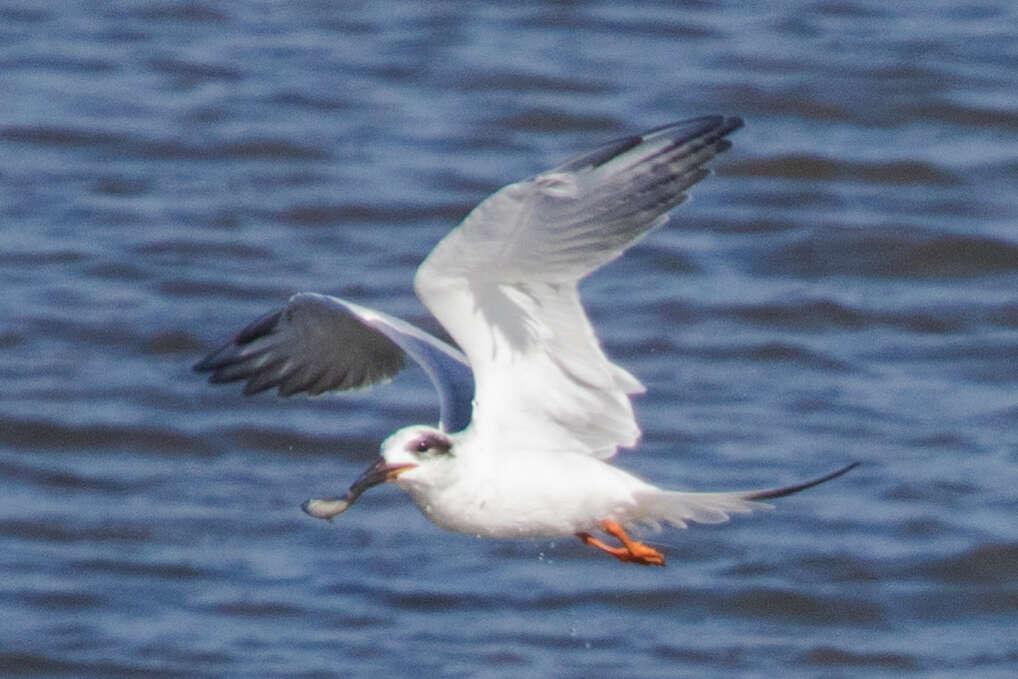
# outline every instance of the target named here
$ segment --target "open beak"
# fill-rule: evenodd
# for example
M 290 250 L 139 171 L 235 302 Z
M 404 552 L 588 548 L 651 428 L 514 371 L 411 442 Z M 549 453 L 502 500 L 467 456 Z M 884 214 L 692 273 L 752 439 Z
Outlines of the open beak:
M 376 464 L 364 471 L 350 487 L 344 496 L 324 499 L 309 499 L 301 505 L 302 509 L 311 516 L 331 521 L 333 517 L 345 511 L 353 504 L 362 493 L 372 487 L 382 483 L 394 481 L 400 474 L 417 466 L 413 463 L 388 464 L 382 457 Z

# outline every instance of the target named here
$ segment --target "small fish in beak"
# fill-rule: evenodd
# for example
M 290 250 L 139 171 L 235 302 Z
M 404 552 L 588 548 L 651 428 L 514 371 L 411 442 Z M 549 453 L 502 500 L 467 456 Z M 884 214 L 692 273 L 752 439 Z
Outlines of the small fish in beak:
M 370 467 L 352 484 L 344 496 L 324 499 L 309 499 L 300 506 L 304 512 L 311 516 L 331 521 L 337 515 L 345 511 L 368 489 L 382 483 L 394 481 L 401 473 L 417 466 L 411 463 L 395 464 L 388 464 L 384 459 L 380 459 L 377 463 Z

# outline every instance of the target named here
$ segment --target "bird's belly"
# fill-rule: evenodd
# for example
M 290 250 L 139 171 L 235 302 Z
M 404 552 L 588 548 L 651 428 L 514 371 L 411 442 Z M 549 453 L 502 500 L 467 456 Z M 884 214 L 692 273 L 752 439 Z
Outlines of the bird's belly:
M 459 484 L 425 495 L 411 492 L 417 505 L 429 520 L 447 530 L 485 537 L 514 538 L 543 537 L 559 537 L 597 529 L 600 520 L 609 518 L 622 522 L 633 520 L 635 508 L 628 488 L 616 486 L 611 488 L 587 488 L 577 482 L 555 477 L 528 476 L 524 482 L 505 475 L 500 475 L 483 483 Z
M 592 528 L 591 522 L 582 516 L 576 516 L 571 512 L 537 503 L 506 502 L 497 498 L 471 498 L 465 503 L 461 497 L 454 502 L 444 502 L 442 496 L 429 498 L 428 502 L 418 502 L 418 506 L 428 519 L 443 529 L 485 537 L 507 538 L 554 537 L 569 535 Z

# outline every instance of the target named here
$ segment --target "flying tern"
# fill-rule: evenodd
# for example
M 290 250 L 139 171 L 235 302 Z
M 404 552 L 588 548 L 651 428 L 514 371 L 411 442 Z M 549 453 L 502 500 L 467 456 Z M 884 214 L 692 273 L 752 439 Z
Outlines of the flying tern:
M 296 294 L 282 307 L 258 319 L 194 367 L 210 373 L 211 383 L 245 382 L 245 395 L 276 388 L 280 396 L 360 389 L 391 379 L 413 360 L 422 366 L 439 393 L 439 426 L 413 425 L 396 431 L 381 444 L 380 457 L 340 498 L 309 500 L 301 506 L 312 516 L 329 519 L 348 508 L 366 488 L 391 481 L 407 491 L 427 518 L 446 530 L 494 538 L 576 537 L 630 564 L 665 565 L 662 553 L 628 535 L 632 525 L 664 522 L 684 529 L 689 522 L 716 523 L 769 505 L 764 501 L 792 494 L 845 474 L 856 462 L 823 477 L 783 488 L 726 492 L 681 492 L 662 489 L 607 462 L 619 448 L 633 447 L 641 436 L 629 397 L 645 391 L 639 380 L 606 357 L 580 303 L 578 282 L 666 222 L 668 212 L 687 199 L 687 189 L 711 174 L 704 164 L 732 146 L 726 137 L 743 125 L 741 118 L 716 115 L 686 120 L 609 142 L 534 177 L 508 185 L 483 201 L 434 248 L 415 273 L 415 291 L 458 346 L 453 346 L 401 320 L 337 297 L 307 292 Z

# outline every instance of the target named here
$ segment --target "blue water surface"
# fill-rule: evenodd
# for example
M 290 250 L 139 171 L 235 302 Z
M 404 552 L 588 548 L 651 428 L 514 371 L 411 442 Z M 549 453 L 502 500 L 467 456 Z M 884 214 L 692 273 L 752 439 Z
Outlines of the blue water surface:
M 789 1 L 762 3 L 379 3 L 175 1 L 1 2 L 0 7 L 0 627 L 0 675 L 7 677 L 889 677 L 1014 677 L 1018 663 L 1018 141 L 1018 12 L 1012 2 Z M 746 118 L 731 150 L 668 225 L 583 284 L 584 300 L 608 352 L 649 387 L 636 403 L 645 438 L 616 462 L 662 485 L 685 489 L 755 488 L 795 482 L 859 459 L 853 473 L 750 518 L 645 536 L 670 559 L 666 570 L 625 566 L 572 540 L 496 541 L 443 533 L 392 486 L 374 491 L 330 526 L 300 513 L 301 500 L 343 491 L 392 429 L 437 418 L 437 403 L 424 373 L 412 369 L 391 385 L 344 397 L 277 399 L 209 385 L 189 368 L 216 343 L 299 290 L 330 292 L 437 329 L 411 291 L 413 270 L 434 244 L 486 194 L 604 141 L 678 119 L 717 112 Z

